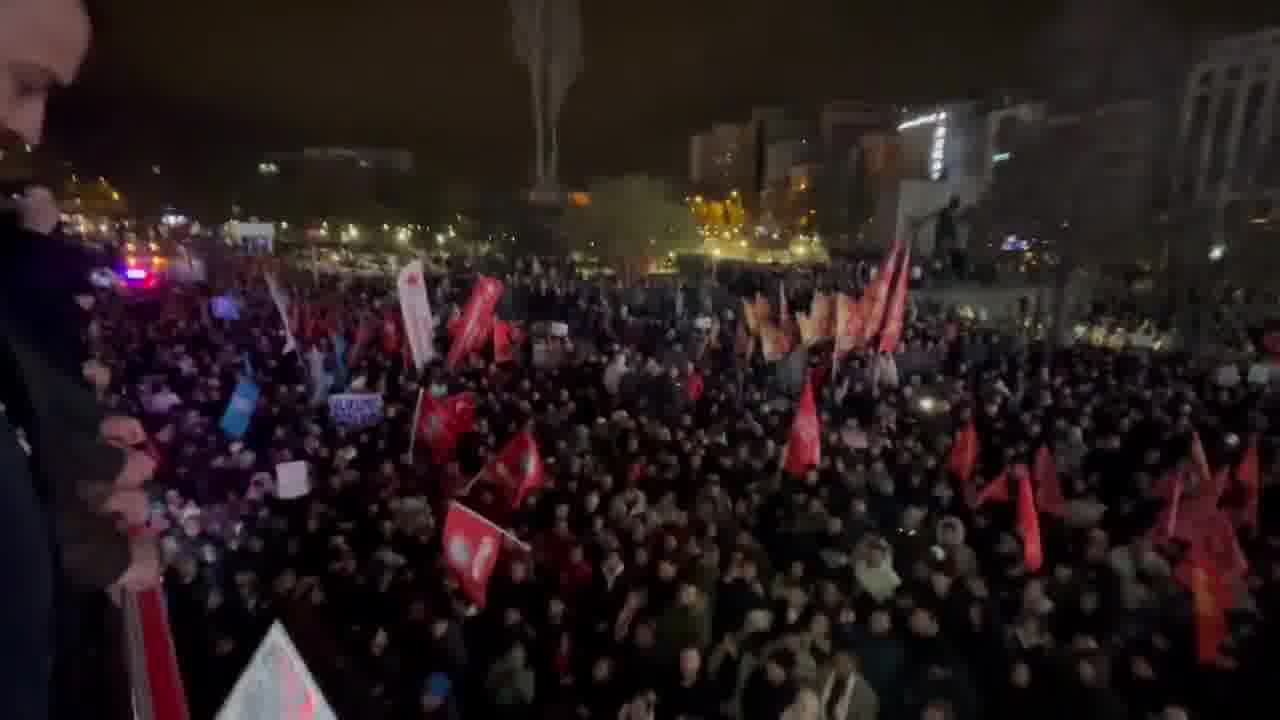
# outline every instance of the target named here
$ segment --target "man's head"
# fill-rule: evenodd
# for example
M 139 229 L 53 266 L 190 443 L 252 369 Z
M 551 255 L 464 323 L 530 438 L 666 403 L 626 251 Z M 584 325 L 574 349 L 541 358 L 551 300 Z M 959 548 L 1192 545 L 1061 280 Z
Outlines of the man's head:
M 50 93 L 55 87 L 69 84 L 74 78 L 87 51 L 90 33 L 89 21 L 79 0 L 0 0 L 0 125 L 29 144 L 39 144 L 42 135 L 46 104 Z

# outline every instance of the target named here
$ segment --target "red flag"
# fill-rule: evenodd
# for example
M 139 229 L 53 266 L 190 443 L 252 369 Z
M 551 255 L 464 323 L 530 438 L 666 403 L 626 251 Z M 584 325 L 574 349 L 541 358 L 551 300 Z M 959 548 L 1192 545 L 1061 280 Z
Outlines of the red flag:
M 1009 484 L 1008 469 L 998 477 L 986 485 L 976 497 L 971 498 L 971 506 L 975 509 L 979 508 L 989 502 L 1009 502 L 1011 498 Z
M 527 339 L 527 335 L 522 326 L 514 323 L 508 323 L 511 345 L 515 348 L 522 347 Z
M 438 400 L 425 392 L 419 410 L 419 419 L 417 431 L 424 442 L 428 444 L 437 462 L 443 462 L 451 457 L 462 435 L 472 431 L 474 424 L 476 407 L 474 398 L 471 393 L 463 393 Z
M 1255 531 L 1258 530 L 1260 498 L 1260 462 L 1256 435 L 1250 441 L 1235 474 L 1244 494 L 1244 505 L 1238 518 L 1237 526 L 1241 528 L 1249 528 Z
M 1206 495 L 1206 490 L 1215 491 L 1216 478 L 1212 475 L 1198 431 L 1193 431 L 1190 451 L 1191 461 L 1197 474 L 1197 495 Z M 1221 494 L 1222 488 L 1218 486 L 1212 497 L 1215 504 Z
M 133 678 L 135 686 L 146 688 L 136 699 L 145 716 L 170 720 L 186 720 L 189 716 L 185 690 L 177 659 L 163 588 L 153 588 L 125 595 L 125 616 L 128 627 L 128 646 L 132 667 L 146 677 Z
M 830 365 L 822 364 L 810 368 L 808 376 L 809 381 L 814 385 L 815 392 L 821 393 L 825 387 L 828 380 L 831 374 L 832 367 Z
M 855 300 L 844 294 L 839 294 L 836 298 L 835 341 L 833 353 L 836 361 L 840 361 L 852 351 L 860 347 L 864 340 L 863 330 L 867 311 L 867 304 L 864 297 Z
M 446 361 L 446 367 L 450 370 L 456 369 L 460 361 L 469 354 L 481 350 L 489 338 L 489 333 L 493 320 L 494 311 L 505 287 L 501 282 L 492 278 L 480 276 L 472 290 L 471 296 L 461 315 L 458 330 L 452 341 Z
M 1236 533 L 1234 525 L 1226 513 L 1219 510 L 1206 519 L 1203 541 L 1219 575 L 1224 581 L 1231 582 L 1247 577 L 1249 565 Z
M 883 326 L 886 308 L 889 301 L 890 285 L 899 256 L 903 253 L 904 249 L 900 240 L 895 242 L 889 253 L 885 258 L 876 277 L 866 290 L 863 300 L 867 307 L 862 329 L 862 344 L 870 339 L 874 333 L 879 332 Z
M 1273 361 L 1280 361 L 1280 331 L 1273 330 L 1264 335 L 1262 341 L 1263 346 L 1272 356 Z
M 894 283 L 889 303 L 884 315 L 879 348 L 882 353 L 896 353 L 903 331 L 903 326 L 905 315 L 906 301 L 910 278 L 910 250 L 905 248 L 901 254 L 896 275 L 889 281 Z
M 1024 466 L 1017 466 L 1013 472 L 1018 476 L 1019 487 L 1018 526 L 1023 539 L 1025 568 L 1032 573 L 1038 572 L 1043 565 L 1044 559 L 1041 539 L 1039 519 L 1029 473 Z
M 384 352 L 389 356 L 393 356 L 400 352 L 401 342 L 401 335 L 398 319 L 394 313 L 389 311 L 384 314 L 382 325 L 382 342 Z
M 702 373 L 695 370 L 689 375 L 686 384 L 686 396 L 689 402 L 693 403 L 697 403 L 702 396 L 705 388 L 705 382 Z
M 1152 533 L 1153 540 L 1165 542 L 1175 538 L 1183 541 L 1205 553 L 1219 575 L 1230 582 L 1243 577 L 1248 573 L 1248 562 L 1241 547 L 1232 522 L 1226 513 L 1215 506 L 1205 502 L 1200 496 L 1184 501 L 1181 493 L 1177 493 L 1165 509 Z
M 493 324 L 493 339 L 494 359 L 495 363 L 503 364 L 514 362 L 514 352 L 512 339 L 512 324 L 501 320 L 495 320 Z
M 1186 559 L 1177 571 L 1178 578 L 1190 591 L 1192 595 L 1196 632 L 1197 659 L 1202 663 L 1211 663 L 1218 658 L 1221 646 L 1228 634 L 1228 624 L 1226 615 L 1229 589 L 1208 554 L 1199 546 L 1193 545 Z
M 784 465 L 786 471 L 794 475 L 803 475 L 809 468 L 817 466 L 821 460 L 820 426 L 811 382 L 806 382 L 793 422 L 790 438 L 787 446 Z
M 970 484 L 976 468 L 979 452 L 979 440 L 974 422 L 970 420 L 957 434 L 951 449 L 947 468 L 966 486 Z
M 447 565 L 464 593 L 471 603 L 480 608 L 485 607 L 488 583 L 499 558 L 504 533 L 500 528 L 477 513 L 454 501 L 450 506 L 444 525 L 442 540 Z
M 1040 511 L 1060 517 L 1064 516 L 1066 511 L 1066 500 L 1064 496 L 1053 453 L 1047 446 L 1041 446 L 1037 452 L 1034 460 L 1033 469 L 1035 484 L 1038 490 L 1037 500 Z
M 362 355 L 364 349 L 372 339 L 374 331 L 370 323 L 366 322 L 362 319 L 358 324 L 354 340 L 348 354 L 347 363 L 348 367 L 355 367 Z
M 541 488 L 546 482 L 545 468 L 536 440 L 531 431 L 523 430 L 512 437 L 486 470 L 487 477 L 504 489 L 511 509 L 518 510 L 529 493 Z

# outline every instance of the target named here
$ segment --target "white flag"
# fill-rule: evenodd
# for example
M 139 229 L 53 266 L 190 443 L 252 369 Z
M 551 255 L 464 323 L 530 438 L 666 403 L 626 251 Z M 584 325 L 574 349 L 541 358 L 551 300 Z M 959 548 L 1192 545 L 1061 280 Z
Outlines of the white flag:
M 313 720 L 337 720 L 335 715 L 281 624 L 277 621 L 270 629 L 232 690 L 215 720 L 260 720 L 286 718 L 307 718 Z
M 435 323 L 426 289 L 422 260 L 416 260 L 406 265 L 399 273 L 397 282 L 400 303 L 405 327 L 416 368 L 421 371 L 423 367 L 434 359 L 434 339 Z
M 271 296 L 279 314 L 286 333 L 286 341 L 284 352 L 286 354 L 297 349 L 298 345 L 289 318 L 290 303 L 288 298 L 284 293 L 273 273 L 266 272 L 265 277 Z

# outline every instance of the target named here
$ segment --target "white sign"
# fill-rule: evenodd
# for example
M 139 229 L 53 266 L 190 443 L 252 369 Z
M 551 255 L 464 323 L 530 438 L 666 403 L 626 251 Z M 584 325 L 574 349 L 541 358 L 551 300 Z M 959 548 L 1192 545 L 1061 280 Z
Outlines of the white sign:
M 384 399 L 379 393 L 344 393 L 332 395 L 328 398 L 329 411 L 331 419 L 336 426 L 349 430 L 358 430 L 370 427 L 381 422 L 384 416 Z
M 336 715 L 326 700 L 282 625 L 277 621 L 270 629 L 217 715 L 215 720 L 275 720 L 285 718 L 306 718 L 310 720 L 337 720 Z
M 435 323 L 426 289 L 424 269 L 421 259 L 408 264 L 399 272 L 397 284 L 400 304 L 405 327 L 416 368 L 421 371 L 423 367 L 434 359 L 434 345 Z
M 250 254 L 259 255 L 270 254 L 273 250 L 275 231 L 275 226 L 271 223 L 249 222 L 241 222 L 233 221 L 228 228 L 229 234 L 234 243 L 243 251 Z
M 306 496 L 311 492 L 311 486 L 309 480 L 309 467 L 306 461 L 294 461 L 278 464 L 276 468 L 277 477 L 276 488 L 276 494 L 279 499 L 286 500 L 291 500 Z
M 1272 371 L 1272 366 L 1268 364 L 1258 363 L 1253 363 L 1249 370 L 1247 379 L 1250 384 L 1257 385 L 1265 385 L 1269 383 Z

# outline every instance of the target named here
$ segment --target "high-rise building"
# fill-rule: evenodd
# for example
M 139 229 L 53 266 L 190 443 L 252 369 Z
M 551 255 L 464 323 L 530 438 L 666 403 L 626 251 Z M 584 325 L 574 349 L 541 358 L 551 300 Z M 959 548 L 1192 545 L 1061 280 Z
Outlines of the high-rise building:
M 1013 159 L 1019 145 L 1030 140 L 1045 121 L 1047 107 L 1045 103 L 1025 102 L 995 108 L 986 115 L 986 146 L 987 166 L 985 177 L 990 182 L 997 167 Z
M 904 161 L 903 170 L 905 179 L 925 179 L 935 181 L 958 176 L 986 176 L 989 164 L 986 121 L 976 102 L 959 102 L 924 108 L 904 114 L 897 126 L 903 145 Z
M 868 175 L 864 154 L 863 139 L 892 129 L 895 117 L 893 107 L 879 104 L 847 100 L 828 102 L 821 110 L 819 119 L 822 153 L 822 170 L 818 185 L 817 219 L 821 232 L 837 245 L 846 245 L 855 240 L 862 228 L 876 213 L 879 202 L 878 188 Z
M 755 170 L 754 137 L 750 124 L 718 123 L 709 130 L 692 137 L 690 141 L 690 180 L 693 187 L 700 192 L 723 194 L 752 186 Z
M 1181 112 L 1177 147 L 1175 151 L 1173 201 L 1176 206 L 1221 208 L 1245 195 L 1280 200 L 1280 123 L 1276 122 L 1277 89 L 1280 84 L 1280 28 L 1230 37 L 1212 45 L 1200 61 L 1194 65 L 1187 80 Z

